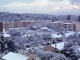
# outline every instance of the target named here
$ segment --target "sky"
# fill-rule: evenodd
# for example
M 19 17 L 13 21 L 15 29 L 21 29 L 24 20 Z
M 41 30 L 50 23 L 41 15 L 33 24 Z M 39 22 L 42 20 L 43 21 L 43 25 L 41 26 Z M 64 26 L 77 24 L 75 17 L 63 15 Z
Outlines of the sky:
M 80 8 L 80 0 L 1 0 L 0 3 L 0 12 L 5 12 L 18 13 L 34 13 L 47 14 L 61 15 L 71 14 L 76 15 L 80 15 L 80 10 L 79 12 Z

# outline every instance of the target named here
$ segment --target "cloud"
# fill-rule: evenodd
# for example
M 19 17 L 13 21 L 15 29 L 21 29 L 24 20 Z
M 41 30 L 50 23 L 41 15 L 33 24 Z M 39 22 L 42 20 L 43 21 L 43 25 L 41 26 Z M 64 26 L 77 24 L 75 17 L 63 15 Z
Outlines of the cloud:
M 80 6 L 80 0 L 70 0 L 70 2 L 72 5 L 76 5 Z
M 19 2 L 12 2 L 12 3 L 8 3 L 8 4 L 0 5 L 0 11 L 14 12 L 13 13 L 42 13 L 43 14 L 45 13 L 45 14 L 70 14 L 71 13 L 71 14 L 79 14 L 80 11 L 79 10 L 80 10 L 80 7 L 76 5 L 71 5 L 72 4 L 66 3 L 66 1 L 62 1 L 62 2 L 60 2 L 61 0 L 56 0 L 59 1 L 59 2 L 54 2 L 54 0 L 36 0 L 34 1 L 34 0 L 32 2 L 26 3 L 26 2 L 24 2 L 24 0 L 23 0 L 23 2 L 20 2 L 20 1 Z M 50 1 L 53 1 L 53 2 L 50 2 Z M 77 11 L 77 12 L 74 11 Z M 27 1 L 25 0 L 25 1 Z M 18 1 L 18 0 L 17 0 Z M 30 1 L 31 1 L 31 0 Z M 77 13 L 78 12 L 78 13 Z
M 41 2 L 37 2 L 37 1 L 34 3 L 30 3 L 32 4 L 21 2 L 15 2 L 7 4 L 0 6 L 0 12 L 2 8 L 3 10 L 11 12 L 15 12 L 26 13 L 24 12 L 31 13 L 43 13 L 44 12 L 45 14 L 46 10 L 47 9 L 48 10 L 46 7 L 45 9 L 46 4 L 47 3 L 43 1 L 41 5 Z
M 80 7 L 75 5 L 65 5 L 63 6 L 58 6 L 53 9 L 56 10 L 63 10 L 66 9 L 64 10 L 76 9 L 80 9 Z
M 58 2 L 63 1 L 65 0 L 47 0 L 53 2 Z
M 4 1 L 6 0 L 1 0 L 0 3 L 0 5 L 8 4 L 14 2 L 20 2 L 31 3 L 35 2 L 37 0 L 10 0 Z

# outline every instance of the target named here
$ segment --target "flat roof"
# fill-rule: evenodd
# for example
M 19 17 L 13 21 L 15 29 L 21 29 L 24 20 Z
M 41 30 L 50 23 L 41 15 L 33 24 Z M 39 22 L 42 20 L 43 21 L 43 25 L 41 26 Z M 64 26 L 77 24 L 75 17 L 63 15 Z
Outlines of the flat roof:
M 2 57 L 2 59 L 9 60 L 27 60 L 29 57 L 26 56 L 18 53 L 9 52 L 9 53 Z
M 61 34 L 57 35 L 59 34 L 52 34 L 51 37 L 54 38 L 62 38 L 62 35 Z

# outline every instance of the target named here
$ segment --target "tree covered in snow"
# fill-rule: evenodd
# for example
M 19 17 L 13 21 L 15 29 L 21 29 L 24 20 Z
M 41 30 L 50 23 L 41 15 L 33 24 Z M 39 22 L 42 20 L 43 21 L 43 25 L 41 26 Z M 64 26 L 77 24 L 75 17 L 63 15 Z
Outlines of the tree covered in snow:
M 37 14 L 25 13 L 20 14 L 18 13 L 14 13 L 4 12 L 0 12 L 0 21 L 11 21 L 24 20 L 53 20 L 54 22 L 55 18 L 54 15 L 42 14 Z
M 75 34 L 70 36 L 67 38 L 67 42 L 68 42 L 71 44 L 76 44 L 80 46 L 80 34 L 76 33 Z M 71 42 L 69 42 L 69 41 L 70 41 Z
M 16 51 L 16 46 L 15 46 L 13 41 L 8 38 L 9 39 L 5 39 L 4 36 L 0 36 L 0 46 L 1 50 L 0 48 L 1 52 L 5 53 L 3 52 L 8 53 L 5 51 L 12 51 L 12 52 Z
M 69 57 L 74 60 L 78 59 L 80 56 L 80 51 L 79 51 L 77 46 L 73 45 L 74 46 L 65 46 L 65 47 L 62 51 L 62 52 L 65 56 Z
M 17 29 L 10 29 L 8 33 L 12 36 L 21 36 L 21 34 L 19 30 Z

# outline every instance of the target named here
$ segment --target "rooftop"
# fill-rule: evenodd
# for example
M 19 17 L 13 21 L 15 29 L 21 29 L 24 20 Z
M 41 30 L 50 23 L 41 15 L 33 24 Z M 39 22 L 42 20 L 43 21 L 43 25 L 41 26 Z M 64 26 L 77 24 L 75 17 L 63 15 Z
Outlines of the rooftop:
M 65 42 L 60 42 L 62 43 L 56 43 L 56 47 L 55 46 L 55 44 L 50 45 L 58 49 L 61 50 L 63 49 L 64 45 Z
M 8 54 L 2 57 L 2 59 L 9 60 L 25 60 L 29 58 L 29 57 L 26 56 L 18 53 L 9 52 Z
M 62 38 L 62 35 L 60 34 L 52 34 L 51 37 L 54 38 Z

